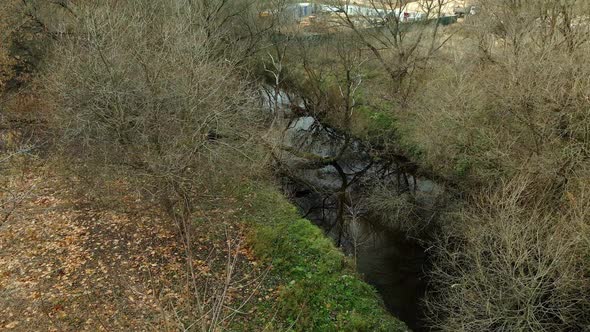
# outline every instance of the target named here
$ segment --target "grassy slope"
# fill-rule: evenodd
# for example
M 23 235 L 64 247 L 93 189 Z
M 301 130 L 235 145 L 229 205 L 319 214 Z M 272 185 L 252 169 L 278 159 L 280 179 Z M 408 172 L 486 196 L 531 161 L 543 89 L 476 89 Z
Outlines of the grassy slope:
M 279 285 L 279 297 L 276 303 L 263 303 L 259 305 L 262 312 L 267 311 L 269 315 L 258 314 L 257 323 L 271 330 L 340 331 L 408 331 L 407 327 L 401 322 L 387 313 L 374 289 L 358 278 L 351 263 L 317 227 L 307 220 L 301 218 L 294 207 L 274 189 L 263 187 L 251 191 L 246 197 L 246 203 L 252 207 L 246 215 L 253 228 L 250 238 L 254 251 L 257 255 L 272 265 L 272 281 Z

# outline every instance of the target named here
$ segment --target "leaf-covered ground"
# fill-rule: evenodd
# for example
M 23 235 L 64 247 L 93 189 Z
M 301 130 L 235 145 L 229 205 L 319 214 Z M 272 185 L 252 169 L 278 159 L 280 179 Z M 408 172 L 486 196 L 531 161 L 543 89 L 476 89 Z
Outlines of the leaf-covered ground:
M 234 221 L 234 211 L 211 208 L 206 214 L 207 222 L 196 222 L 191 245 L 193 274 L 188 267 L 186 252 L 175 224 L 132 195 L 122 196 L 121 208 L 104 207 L 72 191 L 75 185 L 46 171 L 36 170 L 12 177 L 5 192 L 20 198 L 8 217 L 0 226 L 0 330 L 7 329 L 17 331 L 44 330 L 62 331 L 97 330 L 175 330 L 203 323 L 196 306 L 198 296 L 204 308 L 213 308 L 217 304 L 222 304 L 222 317 L 230 317 L 223 322 L 247 320 L 248 313 L 241 311 L 245 303 L 256 301 L 264 272 L 252 258 L 242 239 L 244 231 Z M 230 281 L 226 282 L 228 262 L 233 263 Z
M 315 225 L 300 218 L 295 208 L 272 187 L 251 188 L 240 194 L 239 198 L 204 196 L 188 226 L 181 230 L 171 218 L 161 213 L 156 203 L 146 200 L 119 181 L 108 181 L 108 191 L 95 191 L 76 180 L 55 173 L 47 166 L 19 168 L 9 176 L 4 175 L 0 195 L 0 330 L 21 331 L 223 331 L 271 331 L 280 330 L 327 331 L 407 331 L 405 325 L 387 313 L 375 291 L 361 280 L 348 260 Z

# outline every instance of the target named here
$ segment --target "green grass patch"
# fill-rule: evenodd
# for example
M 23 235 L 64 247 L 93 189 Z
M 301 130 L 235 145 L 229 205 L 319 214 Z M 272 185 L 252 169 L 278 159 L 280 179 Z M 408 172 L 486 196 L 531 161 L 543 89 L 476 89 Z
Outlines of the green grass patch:
M 245 217 L 252 223 L 251 244 L 257 256 L 272 265 L 272 276 L 279 289 L 278 301 L 264 303 L 257 310 L 259 316 L 268 316 L 268 322 L 260 322 L 270 330 L 317 331 L 408 331 L 406 325 L 387 313 L 375 290 L 358 277 L 350 260 L 344 256 L 316 225 L 300 217 L 295 207 L 273 188 L 260 187 L 250 190 L 246 196 L 246 203 L 252 207 Z

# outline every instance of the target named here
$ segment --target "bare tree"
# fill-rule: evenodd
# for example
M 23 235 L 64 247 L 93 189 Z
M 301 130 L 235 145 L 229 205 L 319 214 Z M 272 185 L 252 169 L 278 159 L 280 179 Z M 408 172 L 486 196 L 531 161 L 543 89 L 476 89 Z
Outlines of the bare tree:
M 590 288 L 586 259 L 588 244 L 579 234 L 581 224 L 587 224 L 586 211 L 579 215 L 580 210 L 586 210 L 588 206 L 569 206 L 563 210 L 546 201 L 545 188 L 536 185 L 526 176 L 512 179 L 499 188 L 479 194 L 474 205 L 451 218 L 457 219 L 450 223 L 448 229 L 431 250 L 435 253 L 435 262 L 431 278 L 433 285 L 427 303 L 432 324 L 437 330 L 448 331 L 562 331 L 583 330 L 590 325 L 590 316 L 588 311 Z
M 245 54 L 240 50 L 220 56 L 217 39 L 232 33 L 212 36 L 212 31 L 219 33 L 221 21 L 210 22 L 213 14 L 220 13 L 228 4 L 224 1 L 217 3 L 217 7 L 206 1 L 157 1 L 147 4 L 131 1 L 81 5 L 77 8 L 79 22 L 75 29 L 76 33 L 65 37 L 57 44 L 47 74 L 48 89 L 56 103 L 57 113 L 54 124 L 61 129 L 59 146 L 63 155 L 69 157 L 77 168 L 126 177 L 162 203 L 167 212 L 179 220 L 188 220 L 195 208 L 195 200 L 219 184 L 230 185 L 229 178 L 239 179 L 258 157 L 254 140 L 258 125 L 255 93 L 249 89 L 248 84 L 236 76 L 237 64 Z M 202 6 L 213 12 L 203 17 Z
M 412 2 L 400 0 L 370 0 L 358 4 L 345 0 L 336 0 L 331 3 L 340 11 L 339 17 L 343 26 L 351 30 L 363 45 L 371 52 L 393 83 L 393 94 L 404 104 L 411 90 L 408 86 L 409 77 L 417 70 L 427 68 L 429 61 L 435 54 L 448 40 L 453 35 L 441 33 L 441 17 L 448 14 L 448 0 L 431 0 Z
M 255 39 L 262 36 L 262 30 L 243 31 L 236 26 L 254 28 L 250 23 L 252 8 L 243 2 L 227 1 L 150 1 L 129 0 L 85 3 L 75 7 L 77 21 L 69 28 L 71 33 L 57 38 L 44 78 L 47 88 L 47 96 L 53 103 L 56 112 L 51 122 L 56 130 L 56 151 L 70 170 L 89 182 L 98 182 L 98 188 L 108 188 L 111 178 L 129 182 L 130 187 L 155 200 L 176 224 L 186 260 L 187 303 L 180 308 L 161 302 L 165 315 L 178 314 L 173 327 L 185 330 L 214 331 L 226 328 L 252 297 L 262 279 L 252 286 L 252 292 L 236 307 L 230 307 L 229 292 L 236 281 L 240 244 L 227 237 L 223 280 L 212 280 L 196 271 L 194 240 L 196 229 L 193 216 L 204 201 L 236 189 L 246 179 L 263 174 L 265 152 L 259 147 L 258 138 L 264 134 L 257 92 L 240 75 L 241 65 L 259 45 Z M 230 51 L 224 43 L 230 43 L 233 47 Z

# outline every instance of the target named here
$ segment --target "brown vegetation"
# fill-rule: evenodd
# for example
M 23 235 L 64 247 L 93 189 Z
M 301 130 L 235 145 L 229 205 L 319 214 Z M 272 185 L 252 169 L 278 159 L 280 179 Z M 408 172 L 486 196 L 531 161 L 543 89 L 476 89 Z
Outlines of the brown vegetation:
M 432 321 L 437 328 L 444 331 L 573 331 L 584 330 L 590 323 L 590 316 L 588 311 L 590 290 L 588 256 L 590 249 L 587 239 L 588 203 L 573 198 L 558 205 L 545 195 L 546 186 L 533 183 L 530 178 L 517 177 L 495 189 L 483 192 L 476 197 L 472 205 L 453 215 L 444 232 L 437 240 L 434 249 L 436 261 L 431 277 L 433 285 L 428 304 Z
M 464 24 L 447 27 L 430 24 L 404 25 L 393 17 L 382 28 L 368 29 L 361 23 L 370 17 L 339 15 L 352 34 L 341 33 L 332 40 L 344 36 L 357 41 L 344 43 L 352 56 L 344 59 L 330 42 L 308 48 L 300 47 L 300 53 L 309 52 L 303 57 L 302 93 L 310 103 L 312 114 L 348 134 L 367 135 L 372 119 L 366 120 L 366 114 L 391 116 L 395 135 L 369 136 L 379 158 L 394 158 L 398 153 L 414 159 L 422 167 L 411 170 L 436 177 L 454 193 L 457 203 L 433 213 L 436 232 L 419 234 L 425 242 L 431 242 L 433 256 L 432 285 L 427 303 L 433 329 L 445 331 L 566 331 L 587 329 L 590 325 L 587 299 L 590 295 L 588 231 L 589 225 L 587 199 L 589 166 L 590 50 L 590 7 L 586 1 L 480 1 L 477 15 L 467 17 Z M 367 202 L 373 212 L 383 215 L 383 220 L 414 235 L 425 224 L 416 224 L 415 193 L 377 189 Z M 351 108 L 346 108 L 346 77 L 355 77 Z M 348 64 L 355 69 L 353 76 L 332 69 Z M 351 114 L 346 122 L 338 114 Z
M 237 18 L 235 12 L 248 8 L 244 5 L 230 7 L 224 0 L 209 9 L 210 2 L 96 2 L 83 3 L 23 1 L 11 8 L 32 25 L 23 30 L 51 40 L 51 53 L 44 57 L 43 76 L 10 93 L 3 104 L 2 189 L 0 196 L 0 258 L 1 328 L 23 330 L 34 328 L 50 330 L 215 330 L 227 328 L 259 289 L 261 273 L 244 258 L 249 253 L 240 244 L 245 236 L 233 215 L 234 210 L 209 209 L 207 205 L 239 186 L 246 174 L 254 176 L 265 166 L 253 164 L 261 155 L 256 149 L 254 133 L 259 124 L 254 93 L 238 75 L 238 64 L 251 54 L 260 33 L 251 25 L 247 36 L 236 35 L 235 20 L 247 25 L 248 12 Z M 52 155 L 39 168 L 32 158 L 48 153 Z M 219 40 L 231 41 L 235 52 L 226 52 Z M 202 226 L 194 222 L 198 217 L 209 220 Z M 14 69 L 18 62 L 9 62 L 7 68 Z M 12 21 L 10 27 L 22 27 Z
M 241 247 L 242 234 L 227 198 L 254 179 L 266 178 L 269 151 L 287 175 L 297 180 L 297 170 L 333 168 L 341 178 L 341 186 L 328 194 L 334 198 L 337 222 L 358 221 L 368 208 L 383 222 L 427 243 L 432 257 L 426 303 L 431 328 L 442 331 L 581 331 L 590 328 L 590 56 L 590 6 L 585 0 L 480 1 L 477 15 L 467 17 L 461 25 L 443 27 L 438 20 L 443 0 L 429 1 L 428 20 L 409 24 L 393 14 L 376 23 L 372 17 L 335 14 L 341 26 L 318 41 L 291 29 L 281 29 L 281 15 L 258 16 L 262 2 L 214 0 L 137 1 L 4 1 L 0 6 L 0 186 L 0 327 L 23 329 L 193 329 L 210 332 L 228 327 L 256 291 L 264 272 L 250 263 L 248 250 Z M 291 106 L 296 115 L 308 114 L 331 126 L 321 128 L 340 144 L 330 157 L 283 145 L 285 118 L 279 103 L 282 91 L 295 95 L 305 107 Z M 365 175 L 369 167 L 348 175 L 342 166 L 361 136 L 372 157 L 398 173 L 396 186 L 384 181 L 353 203 L 349 189 Z M 454 201 L 443 209 L 437 200 L 426 213 L 419 205 L 416 177 L 426 174 L 446 185 Z M 257 70 L 268 81 L 274 116 L 269 132 L 252 72 Z M 30 160 L 49 154 L 51 163 L 31 171 Z M 331 307 L 309 322 L 333 323 Z M 403 6 L 402 1 L 370 1 L 374 8 Z M 278 13 L 287 3 L 277 0 L 267 13 Z M 309 266 L 283 269 L 297 275 Z M 275 239 L 273 224 L 268 224 L 268 239 Z M 293 227 L 290 213 L 282 222 Z M 43 75 L 30 79 L 36 69 Z M 233 283 L 237 273 L 243 284 Z
M 481 13 L 467 24 L 462 32 L 466 39 L 454 41 L 444 53 L 449 56 L 434 69 L 434 78 L 425 82 L 422 96 L 409 116 L 413 127 L 406 138 L 412 138 L 421 149 L 425 164 L 459 184 L 463 192 L 471 193 L 464 208 L 452 214 L 441 224 L 442 230 L 436 243 L 432 293 L 428 303 L 434 326 L 445 331 L 562 331 L 583 330 L 589 326 L 588 297 L 590 293 L 588 267 L 588 206 L 583 201 L 588 189 L 588 119 L 590 72 L 587 16 L 589 8 L 585 2 L 577 1 L 566 2 L 538 1 L 529 2 L 487 1 L 481 4 Z
M 248 166 L 259 157 L 253 143 L 260 116 L 254 111 L 255 103 L 254 93 L 236 74 L 236 65 L 243 55 L 239 47 L 219 58 L 218 40 L 232 34 L 216 26 L 212 27 L 206 24 L 219 24 L 211 18 L 191 23 L 195 18 L 191 11 L 198 11 L 200 3 L 170 4 L 160 1 L 142 4 L 139 12 L 135 2 L 89 5 L 78 7 L 79 23 L 73 28 L 76 33 L 61 40 L 56 46 L 48 67 L 49 98 L 55 99 L 55 125 L 61 129 L 58 144 L 63 155 L 71 158 L 71 164 L 91 172 L 97 167 L 105 174 L 130 176 L 139 190 L 159 200 L 170 215 L 186 220 L 194 210 L 194 200 L 226 185 L 236 185 L 242 173 L 254 171 Z M 209 29 L 215 29 L 216 35 L 212 36 Z

